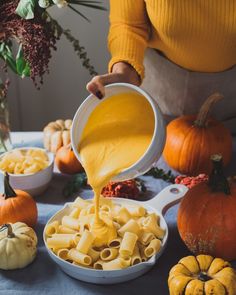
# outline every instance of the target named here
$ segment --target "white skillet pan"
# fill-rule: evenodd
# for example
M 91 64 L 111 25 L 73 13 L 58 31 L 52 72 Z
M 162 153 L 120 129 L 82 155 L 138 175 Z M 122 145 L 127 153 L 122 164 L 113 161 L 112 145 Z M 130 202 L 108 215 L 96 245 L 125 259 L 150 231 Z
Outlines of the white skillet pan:
M 113 284 L 128 281 L 138 277 L 147 272 L 156 262 L 163 252 L 166 246 L 168 238 L 168 226 L 163 216 L 168 208 L 179 202 L 188 190 L 186 186 L 182 185 L 178 185 L 171 185 L 162 190 L 159 194 L 152 199 L 144 202 L 137 201 L 118 198 L 113 198 L 113 201 L 118 204 L 136 204 L 141 205 L 146 208 L 148 212 L 154 212 L 160 216 L 160 225 L 166 232 L 165 236 L 162 242 L 162 247 L 161 251 L 147 261 L 121 270 L 114 270 L 110 271 L 96 270 L 74 265 L 57 257 L 46 245 L 46 240 L 45 229 L 43 234 L 43 238 L 48 252 L 53 261 L 57 263 L 63 271 L 72 277 L 82 281 L 98 284 Z M 47 225 L 56 220 L 61 221 L 62 217 L 69 214 L 72 210 L 72 203 L 66 203 L 64 207 L 53 216 L 48 222 Z

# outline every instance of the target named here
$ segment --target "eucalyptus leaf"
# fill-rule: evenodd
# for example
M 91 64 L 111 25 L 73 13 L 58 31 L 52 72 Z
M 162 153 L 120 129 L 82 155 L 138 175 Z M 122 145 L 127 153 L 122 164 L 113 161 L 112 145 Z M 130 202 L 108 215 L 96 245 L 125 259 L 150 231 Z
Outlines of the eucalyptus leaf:
M 23 78 L 30 75 L 30 70 L 29 66 L 27 62 L 24 58 L 23 53 L 22 44 L 20 44 L 17 54 L 16 59 L 16 67 L 18 75 L 19 75 Z
M 15 12 L 21 17 L 28 20 L 29 19 L 33 19 L 34 17 L 34 11 L 36 3 L 36 0 L 20 0 L 17 7 Z
M 28 62 L 27 62 L 24 69 L 22 73 L 22 78 L 27 77 L 31 76 L 30 75 L 30 67 Z
M 13 72 L 17 74 L 16 63 L 16 62 L 13 56 L 11 49 L 7 44 L 3 42 L 2 44 L 1 42 L 0 49 L 0 56 L 12 70 Z

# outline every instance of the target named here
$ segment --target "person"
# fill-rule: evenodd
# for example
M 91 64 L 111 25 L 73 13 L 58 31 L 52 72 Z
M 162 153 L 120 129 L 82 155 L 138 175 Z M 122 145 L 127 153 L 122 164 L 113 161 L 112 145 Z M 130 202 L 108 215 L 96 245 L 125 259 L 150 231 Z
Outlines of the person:
M 111 59 L 108 66 L 108 73 L 94 77 L 87 85 L 87 90 L 94 94 L 101 99 L 105 94 L 104 86 L 111 83 L 120 82 L 125 82 L 140 86 L 156 99 L 167 121 L 184 114 L 192 114 L 196 113 L 206 98 L 214 92 L 220 92 L 225 98 L 214 106 L 213 115 L 218 119 L 223 121 L 231 129 L 232 133 L 236 133 L 236 5 L 236 1 L 232 0 L 188 0 L 110 0 L 110 26 L 108 38 L 108 45 L 111 55 Z

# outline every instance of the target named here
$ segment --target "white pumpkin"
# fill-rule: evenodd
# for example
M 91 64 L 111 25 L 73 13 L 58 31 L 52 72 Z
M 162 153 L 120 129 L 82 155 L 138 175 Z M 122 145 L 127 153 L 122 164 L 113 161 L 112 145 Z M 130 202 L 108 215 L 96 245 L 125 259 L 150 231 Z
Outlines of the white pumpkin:
M 37 248 L 37 238 L 36 234 L 32 228 L 28 227 L 25 223 L 17 222 L 18 223 L 11 224 L 11 223 L 0 226 L 0 269 L 7 270 L 22 268 L 26 266 L 32 262 L 36 256 Z
M 44 147 L 49 151 L 56 153 L 56 152 L 61 146 L 65 146 L 69 144 L 71 140 L 70 137 L 70 131 L 72 123 L 71 119 L 64 120 L 60 119 L 57 120 L 49 123 L 43 130 L 43 135 Z

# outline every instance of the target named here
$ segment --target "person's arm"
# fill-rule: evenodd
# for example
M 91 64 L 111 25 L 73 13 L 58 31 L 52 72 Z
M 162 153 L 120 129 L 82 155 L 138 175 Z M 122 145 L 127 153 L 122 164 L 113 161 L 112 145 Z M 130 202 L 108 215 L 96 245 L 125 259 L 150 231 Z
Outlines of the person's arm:
M 112 56 L 108 67 L 109 73 L 104 75 L 94 77 L 87 85 L 87 90 L 101 98 L 104 96 L 104 85 L 117 82 L 125 82 L 137 85 L 140 85 L 142 78 L 143 80 L 144 73 L 143 60 L 149 34 L 149 24 L 146 12 L 145 1 L 141 0 L 110 0 L 110 27 L 108 39 L 108 46 Z

